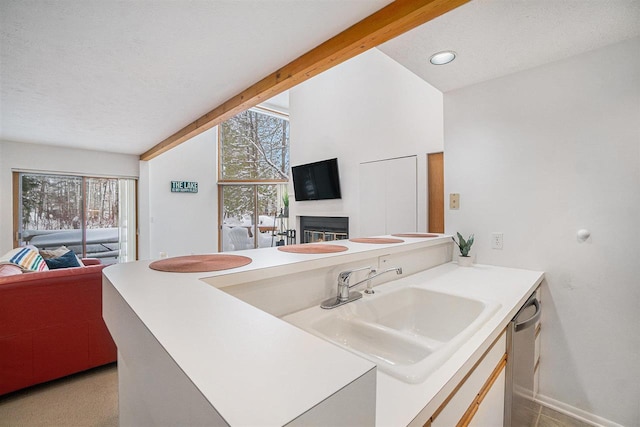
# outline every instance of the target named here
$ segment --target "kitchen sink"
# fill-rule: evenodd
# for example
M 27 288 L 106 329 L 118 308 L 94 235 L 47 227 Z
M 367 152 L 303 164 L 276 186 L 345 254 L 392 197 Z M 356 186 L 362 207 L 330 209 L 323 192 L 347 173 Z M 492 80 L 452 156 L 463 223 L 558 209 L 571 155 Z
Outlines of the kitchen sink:
M 374 362 L 380 370 L 408 383 L 420 383 L 436 369 L 489 319 L 501 307 L 498 303 L 435 291 L 413 286 L 375 288 L 377 293 L 331 310 L 324 310 L 314 307 L 286 316 L 283 319 L 313 334 Z
M 356 319 L 347 319 L 335 316 L 331 316 L 321 320 L 313 325 L 314 330 L 331 341 L 351 350 L 369 355 L 371 359 L 384 362 L 393 365 L 410 365 L 420 361 L 432 353 L 431 349 L 424 345 L 400 334 L 389 333 L 386 329 L 377 324 Z
M 362 317 L 374 322 L 414 336 L 419 336 L 442 342 L 446 342 L 451 340 L 474 322 L 485 309 L 486 304 L 478 300 L 418 288 L 408 287 L 368 301 L 363 306 Z

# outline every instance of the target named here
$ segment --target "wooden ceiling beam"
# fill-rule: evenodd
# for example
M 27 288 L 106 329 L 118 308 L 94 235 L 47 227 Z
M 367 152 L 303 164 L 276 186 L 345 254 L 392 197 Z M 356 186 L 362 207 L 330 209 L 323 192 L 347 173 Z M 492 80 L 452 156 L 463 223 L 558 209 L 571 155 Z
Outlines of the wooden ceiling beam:
M 266 100 L 295 86 L 367 50 L 379 45 L 466 3 L 471 0 L 396 0 L 388 5 L 299 57 L 275 72 L 269 75 L 212 110 L 140 155 L 140 160 L 147 161 L 175 147 L 193 137 Z

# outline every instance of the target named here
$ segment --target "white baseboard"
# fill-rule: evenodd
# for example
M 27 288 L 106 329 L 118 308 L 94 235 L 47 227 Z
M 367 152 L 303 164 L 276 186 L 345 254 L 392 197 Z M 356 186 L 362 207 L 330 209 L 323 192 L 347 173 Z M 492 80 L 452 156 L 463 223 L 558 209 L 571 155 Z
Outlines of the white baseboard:
M 537 394 L 534 400 L 541 405 L 545 406 L 556 411 L 572 417 L 583 422 L 590 424 L 597 427 L 623 427 L 623 426 L 614 422 L 601 417 L 578 408 L 573 407 L 567 404 L 543 395 Z

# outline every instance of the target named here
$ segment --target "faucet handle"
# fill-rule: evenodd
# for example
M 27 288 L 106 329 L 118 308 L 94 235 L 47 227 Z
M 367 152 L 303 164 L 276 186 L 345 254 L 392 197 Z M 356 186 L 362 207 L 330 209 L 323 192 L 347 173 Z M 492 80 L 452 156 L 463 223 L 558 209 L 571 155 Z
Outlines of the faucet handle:
M 352 273 L 360 271 L 368 270 L 371 271 L 373 267 L 369 266 L 366 266 L 368 267 L 363 267 L 351 270 L 347 270 L 339 273 L 339 280 L 344 283 L 346 283 L 349 279 Z

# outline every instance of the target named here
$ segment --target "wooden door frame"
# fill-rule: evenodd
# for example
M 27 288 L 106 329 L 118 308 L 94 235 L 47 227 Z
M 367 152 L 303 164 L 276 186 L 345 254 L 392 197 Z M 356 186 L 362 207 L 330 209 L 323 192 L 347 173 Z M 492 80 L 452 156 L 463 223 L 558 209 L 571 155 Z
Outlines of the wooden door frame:
M 427 222 L 428 226 L 427 231 L 433 233 L 444 233 L 444 167 L 444 153 L 441 152 L 427 154 L 427 186 L 428 198 L 427 215 L 428 215 Z

